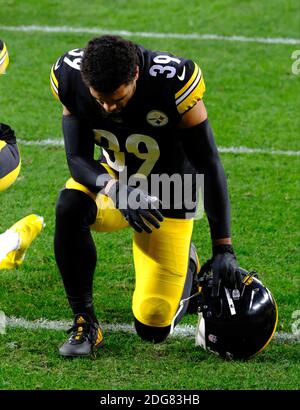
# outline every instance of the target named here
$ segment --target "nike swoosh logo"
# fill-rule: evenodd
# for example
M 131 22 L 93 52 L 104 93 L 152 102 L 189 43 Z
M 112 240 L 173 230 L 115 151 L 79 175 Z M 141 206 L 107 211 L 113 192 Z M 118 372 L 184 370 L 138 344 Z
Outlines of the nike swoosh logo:
M 184 65 L 183 70 L 181 75 L 177 75 L 178 79 L 181 81 L 183 81 L 185 77 L 185 73 L 186 69 Z
M 60 59 L 62 58 L 59 58 L 56 62 L 54 69 L 57 70 L 59 68 L 60 64 Z

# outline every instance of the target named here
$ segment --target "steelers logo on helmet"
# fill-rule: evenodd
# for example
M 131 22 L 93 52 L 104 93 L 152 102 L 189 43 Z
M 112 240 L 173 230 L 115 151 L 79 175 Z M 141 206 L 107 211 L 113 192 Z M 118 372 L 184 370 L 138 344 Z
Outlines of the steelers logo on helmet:
M 210 287 L 204 285 L 202 289 L 202 300 L 199 311 L 199 318 L 195 344 L 226 359 L 248 359 L 264 350 L 271 340 L 274 335 L 278 319 L 278 311 L 276 303 L 271 293 L 254 274 L 239 268 L 240 271 L 245 280 L 241 286 L 238 292 L 233 292 L 238 289 L 228 289 L 221 285 L 218 297 L 212 297 Z M 248 280 L 251 275 L 252 281 Z
M 5 44 L 0 38 L 0 75 L 5 73 L 7 67 L 9 63 L 9 58 L 7 49 Z

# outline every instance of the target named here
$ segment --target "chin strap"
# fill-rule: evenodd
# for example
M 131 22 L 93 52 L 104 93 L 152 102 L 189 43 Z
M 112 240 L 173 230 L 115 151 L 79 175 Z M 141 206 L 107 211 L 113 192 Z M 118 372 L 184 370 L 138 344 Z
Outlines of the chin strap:
M 183 299 L 180 301 L 178 309 L 172 321 L 170 330 L 170 334 L 174 333 L 175 325 L 176 318 L 177 318 L 184 307 L 185 303 L 189 301 L 191 299 L 195 297 L 196 297 L 201 294 L 202 289 L 203 288 L 199 286 L 198 291 L 192 295 L 187 298 Z

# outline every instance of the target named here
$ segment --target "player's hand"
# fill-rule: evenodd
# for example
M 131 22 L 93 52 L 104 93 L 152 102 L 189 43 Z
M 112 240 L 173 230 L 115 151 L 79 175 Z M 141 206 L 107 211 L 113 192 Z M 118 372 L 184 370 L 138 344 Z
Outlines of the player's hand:
M 0 140 L 2 140 L 9 143 L 15 143 L 16 141 L 15 133 L 14 132 L 9 125 L 1 123 L 0 124 Z
M 116 208 L 118 208 L 130 225 L 138 232 L 143 232 L 151 233 L 153 228 L 159 229 L 160 225 L 159 222 L 163 222 L 163 217 L 159 210 L 158 211 L 159 202 L 158 198 L 149 195 L 140 189 L 121 184 L 118 181 L 112 185 L 107 194 L 112 199 L 115 204 Z
M 200 274 L 203 274 L 208 272 L 212 272 L 212 282 L 213 292 L 215 296 L 217 296 L 219 287 L 221 282 L 225 287 L 232 289 L 237 288 L 242 284 L 242 278 L 240 272 L 239 272 L 235 254 L 231 245 L 215 245 L 213 248 L 213 257 L 209 260 L 202 266 Z

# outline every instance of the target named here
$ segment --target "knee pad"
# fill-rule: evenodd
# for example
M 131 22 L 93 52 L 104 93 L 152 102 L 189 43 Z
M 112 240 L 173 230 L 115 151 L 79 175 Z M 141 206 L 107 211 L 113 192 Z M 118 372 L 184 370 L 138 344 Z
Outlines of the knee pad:
M 168 299 L 169 298 L 163 298 L 163 296 L 154 294 L 154 295 L 145 296 L 141 299 L 134 297 L 133 302 L 132 308 L 135 319 L 144 326 L 148 329 L 160 334 L 162 329 L 166 328 L 170 329 L 170 327 L 174 314 L 174 308 Z M 145 332 L 142 331 L 140 335 L 142 338 L 146 338 L 146 340 L 152 340 L 150 335 L 150 339 L 143 337 Z M 167 331 L 166 334 L 163 331 L 164 336 L 162 340 L 168 335 L 169 331 Z M 149 333 L 146 331 L 146 335 Z
M 171 326 L 170 325 L 165 327 L 157 327 L 145 325 L 139 321 L 135 318 L 135 328 L 138 335 L 144 340 L 156 343 L 159 343 L 165 340 L 169 334 Z
M 63 224 L 67 223 L 69 227 L 75 225 L 84 225 L 88 226 L 94 223 L 97 215 L 97 208 L 96 204 L 94 200 L 84 193 L 78 190 L 72 189 L 63 189 L 60 193 L 56 206 L 56 222 L 59 224 Z
M 164 298 L 160 295 L 145 295 L 139 299 L 134 299 L 133 310 L 135 317 L 147 326 L 162 327 L 166 326 L 170 324 L 173 316 L 171 303 L 169 302 L 167 298 Z

